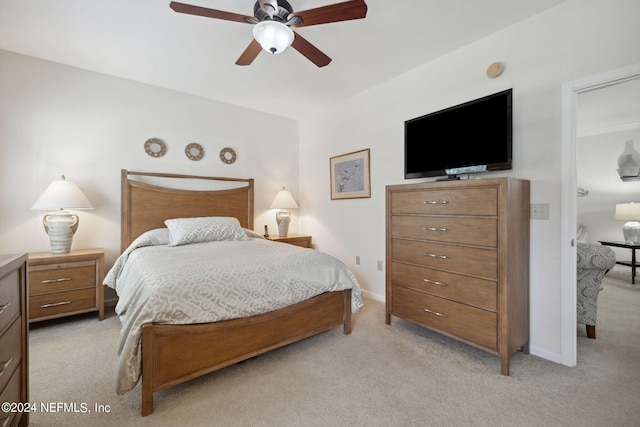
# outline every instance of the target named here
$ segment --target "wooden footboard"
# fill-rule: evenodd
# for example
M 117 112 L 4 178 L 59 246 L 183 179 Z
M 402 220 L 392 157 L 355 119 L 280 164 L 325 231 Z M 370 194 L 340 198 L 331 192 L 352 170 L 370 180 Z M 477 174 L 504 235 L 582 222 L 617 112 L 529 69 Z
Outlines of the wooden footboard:
M 343 324 L 345 334 L 351 334 L 351 289 L 339 292 L 327 292 L 306 301 L 276 311 L 255 316 L 208 324 L 187 325 L 143 324 L 142 343 L 142 416 L 153 413 L 153 393 L 269 351 L 309 337 Z

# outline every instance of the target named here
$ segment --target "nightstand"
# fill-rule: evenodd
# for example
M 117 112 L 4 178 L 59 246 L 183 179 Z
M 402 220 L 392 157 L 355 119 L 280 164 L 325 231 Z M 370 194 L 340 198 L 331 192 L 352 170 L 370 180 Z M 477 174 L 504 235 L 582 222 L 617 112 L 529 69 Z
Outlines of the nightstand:
M 104 320 L 104 289 L 103 285 L 104 271 L 104 250 L 98 249 L 73 250 L 68 253 L 58 254 L 47 252 L 36 252 L 28 254 L 28 275 L 29 323 L 33 322 L 95 311 L 98 311 L 99 320 Z
M 312 248 L 311 241 L 312 240 L 311 236 L 298 234 L 290 234 L 284 237 L 276 236 L 271 236 L 267 237 L 268 240 L 296 245 L 306 248 Z

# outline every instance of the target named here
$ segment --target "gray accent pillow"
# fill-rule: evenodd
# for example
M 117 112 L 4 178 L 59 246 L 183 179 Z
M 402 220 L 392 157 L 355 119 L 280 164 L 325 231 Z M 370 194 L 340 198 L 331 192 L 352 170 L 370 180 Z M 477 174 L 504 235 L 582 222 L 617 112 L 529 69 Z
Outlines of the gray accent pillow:
M 235 241 L 249 240 L 245 232 L 242 228 L 237 218 L 229 217 L 195 217 L 193 218 L 179 218 L 166 220 L 165 224 L 169 230 L 169 246 L 176 246 L 193 243 L 212 241 L 222 241 L 237 240 Z

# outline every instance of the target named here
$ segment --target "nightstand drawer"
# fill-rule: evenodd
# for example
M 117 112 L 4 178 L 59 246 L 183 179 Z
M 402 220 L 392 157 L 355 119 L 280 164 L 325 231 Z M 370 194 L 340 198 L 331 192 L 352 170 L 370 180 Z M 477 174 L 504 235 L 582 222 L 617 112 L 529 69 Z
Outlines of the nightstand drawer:
M 29 315 L 30 319 L 59 315 L 60 314 L 92 309 L 96 307 L 96 292 L 95 288 L 91 288 L 48 294 L 29 296 Z
M 0 280 L 0 332 L 5 329 L 20 311 L 20 273 L 15 269 Z
M 287 236 L 270 236 L 265 238 L 271 241 L 285 243 L 306 248 L 313 248 L 311 243 L 312 237 L 308 235 L 295 234 L 291 234 Z
M 83 262 L 78 262 L 31 267 L 29 271 L 29 290 L 31 295 L 69 290 L 88 287 L 95 287 L 96 274 L 94 261 L 85 261 Z
M 307 238 L 295 238 L 289 239 L 286 243 L 306 248 L 310 248 L 311 246 L 311 242 L 310 244 L 311 238 L 309 237 Z

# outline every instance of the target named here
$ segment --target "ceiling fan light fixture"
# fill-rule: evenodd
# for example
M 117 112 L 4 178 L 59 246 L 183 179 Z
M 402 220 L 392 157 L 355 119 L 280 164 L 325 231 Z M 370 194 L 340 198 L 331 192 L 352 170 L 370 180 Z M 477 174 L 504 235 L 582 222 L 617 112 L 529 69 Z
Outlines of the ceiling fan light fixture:
M 253 35 L 256 41 L 258 41 L 262 48 L 269 53 L 276 54 L 282 53 L 287 47 L 291 45 L 295 37 L 291 28 L 284 24 L 276 21 L 266 20 L 256 24 L 253 29 Z

